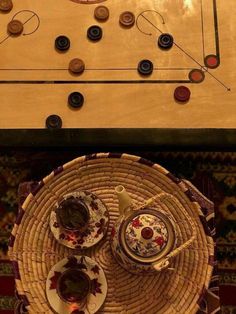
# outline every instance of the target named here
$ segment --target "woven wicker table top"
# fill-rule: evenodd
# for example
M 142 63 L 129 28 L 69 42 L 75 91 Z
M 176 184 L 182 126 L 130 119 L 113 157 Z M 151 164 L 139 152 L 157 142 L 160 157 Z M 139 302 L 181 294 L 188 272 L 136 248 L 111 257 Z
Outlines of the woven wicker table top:
M 55 203 L 61 195 L 78 190 L 87 190 L 96 194 L 108 206 L 110 217 L 109 229 L 105 238 L 97 245 L 82 252 L 84 254 L 93 258 L 103 267 L 108 283 L 108 293 L 104 304 L 99 313 L 109 314 L 114 313 L 144 314 L 169 313 L 196 313 L 202 309 L 202 313 L 213 313 L 207 302 L 209 298 L 209 286 L 214 265 L 214 244 L 208 222 L 214 215 L 213 211 L 208 211 L 205 217 L 189 188 L 183 181 L 176 178 L 165 169 L 158 165 L 133 155 L 103 153 L 80 157 L 56 169 L 41 181 L 28 196 L 20 211 L 13 230 L 9 245 L 9 254 L 14 267 L 16 286 L 19 294 L 24 301 L 29 313 L 53 313 L 46 298 L 45 289 L 45 284 L 48 273 L 52 266 L 64 257 L 76 254 L 81 255 L 80 251 L 70 249 L 59 244 L 55 239 L 49 227 L 49 219 L 51 211 Z M 141 276 L 130 274 L 118 265 L 111 253 L 109 241 L 112 226 L 118 215 L 118 202 L 113 189 L 120 184 L 125 187 L 135 203 L 139 204 L 148 198 L 162 191 L 169 193 L 175 196 L 192 218 L 197 229 L 197 237 L 191 246 L 174 258 L 172 263 L 173 271 L 167 270 L 151 276 Z M 183 214 L 171 207 L 167 209 L 174 217 L 177 223 L 178 241 L 180 245 L 190 237 L 188 223 Z

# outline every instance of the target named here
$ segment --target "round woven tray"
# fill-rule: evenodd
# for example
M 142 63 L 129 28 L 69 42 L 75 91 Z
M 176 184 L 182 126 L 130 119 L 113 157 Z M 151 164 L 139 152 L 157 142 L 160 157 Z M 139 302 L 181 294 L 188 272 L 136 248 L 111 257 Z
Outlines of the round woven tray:
M 45 284 L 48 273 L 52 266 L 67 255 L 80 254 L 80 252 L 64 247 L 56 241 L 49 227 L 49 221 L 50 213 L 55 203 L 60 196 L 66 193 L 78 190 L 88 190 L 98 195 L 108 207 L 110 215 L 109 229 L 105 239 L 101 241 L 98 245 L 83 252 L 97 261 L 104 269 L 108 284 L 108 292 L 106 300 L 99 313 L 109 314 L 114 313 L 142 314 L 171 313 L 196 313 L 211 279 L 214 256 L 214 243 L 207 227 L 206 220 L 198 204 L 184 183 L 171 175 L 166 169 L 134 155 L 101 153 L 78 158 L 53 171 L 49 176 L 45 177 L 29 195 L 24 203 L 16 221 L 9 244 L 9 254 L 13 264 L 18 292 L 30 313 L 53 313 L 46 298 L 45 289 Z M 197 230 L 197 237 L 189 248 L 183 251 L 171 261 L 171 266 L 175 270 L 165 270 L 152 276 L 141 276 L 130 274 L 118 265 L 111 253 L 109 242 L 111 228 L 118 215 L 118 201 L 114 191 L 115 186 L 122 184 L 137 205 L 156 194 L 164 191 L 175 196 L 192 218 Z M 177 223 L 178 245 L 184 243 L 191 237 L 189 225 L 185 215 L 174 206 L 170 206 L 165 209 L 171 213 Z

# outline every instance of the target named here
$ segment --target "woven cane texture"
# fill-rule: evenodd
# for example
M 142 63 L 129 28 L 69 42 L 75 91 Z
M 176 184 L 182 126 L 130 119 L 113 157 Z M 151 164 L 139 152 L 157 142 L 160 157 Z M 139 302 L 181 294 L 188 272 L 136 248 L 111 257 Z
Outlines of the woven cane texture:
M 119 156 L 106 153 L 80 157 L 57 169 L 41 181 L 37 189 L 30 194 L 24 203 L 13 230 L 9 254 L 14 266 L 17 288 L 18 292 L 25 300 L 29 313 L 53 313 L 46 298 L 45 287 L 46 279 L 49 271 L 53 265 L 66 256 L 76 254 L 82 254 L 77 250 L 73 250 L 60 245 L 55 239 L 49 228 L 49 221 L 50 213 L 56 201 L 61 195 L 78 190 L 88 190 L 98 195 L 109 209 L 110 219 L 108 232 L 105 239 L 96 246 L 82 252 L 94 259 L 103 267 L 108 283 L 108 292 L 106 300 L 99 313 L 109 314 L 114 313 L 144 314 L 171 313 L 196 313 L 205 291 L 208 287 L 211 278 L 213 266 L 211 262 L 214 252 L 214 243 L 210 235 L 207 235 L 199 216 L 204 218 L 199 206 L 189 195 L 186 185 L 169 174 L 167 170 L 156 164 L 151 164 L 136 156 L 123 154 Z M 174 270 L 167 270 L 150 276 L 130 274 L 118 265 L 111 253 L 109 241 L 112 226 L 118 215 L 118 201 L 113 189 L 118 185 L 124 185 L 136 205 L 140 204 L 149 198 L 163 191 L 173 195 L 193 219 L 197 232 L 197 236 L 191 246 L 182 252 L 170 262 Z M 178 237 L 178 245 L 184 244 L 191 236 L 191 229 L 185 215 L 174 202 L 164 203 L 165 210 L 175 218 Z

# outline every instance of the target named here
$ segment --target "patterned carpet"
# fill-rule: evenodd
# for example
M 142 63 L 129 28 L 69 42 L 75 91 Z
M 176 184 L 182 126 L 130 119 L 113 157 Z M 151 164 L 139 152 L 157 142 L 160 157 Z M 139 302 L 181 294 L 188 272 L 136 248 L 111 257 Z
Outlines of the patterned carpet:
M 222 313 L 227 314 L 236 313 L 236 200 L 236 153 L 202 153 L 180 152 L 170 153 L 166 152 L 160 153 L 147 153 L 135 153 L 160 164 L 179 177 L 188 179 L 202 192 L 210 199 L 214 201 L 216 210 L 217 234 L 217 255 L 220 278 L 220 292 L 222 307 Z M 21 151 L 0 153 L 0 314 L 7 314 L 14 313 L 14 307 L 17 313 L 24 313 L 24 308 L 17 298 L 15 293 L 12 269 L 7 256 L 7 246 L 9 234 L 12 228 L 18 207 L 18 202 L 24 198 L 22 191 L 18 194 L 18 187 L 21 182 L 38 180 L 48 174 L 54 168 L 82 154 L 74 151 L 44 151 L 39 152 Z

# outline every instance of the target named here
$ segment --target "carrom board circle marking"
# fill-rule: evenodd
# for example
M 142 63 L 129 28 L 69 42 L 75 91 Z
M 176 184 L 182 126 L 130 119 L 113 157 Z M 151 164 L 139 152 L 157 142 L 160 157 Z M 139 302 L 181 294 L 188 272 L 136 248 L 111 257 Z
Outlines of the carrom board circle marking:
M 107 1 L 105 0 L 70 0 L 70 1 L 81 4 L 95 4 Z
M 40 25 L 40 19 L 38 15 L 34 11 L 28 10 L 22 10 L 18 12 L 13 16 L 12 20 L 16 19 L 17 16 L 20 21 L 20 19 L 19 15 L 23 13 L 29 13 L 33 14 L 26 19 L 28 20 L 22 21 L 23 25 L 25 25 L 31 20 L 34 18 L 38 19 L 37 20 L 37 23 L 35 27 L 35 29 L 32 29 L 34 30 L 26 33 L 25 31 L 22 35 L 26 35 L 24 36 L 30 35 L 37 31 Z

